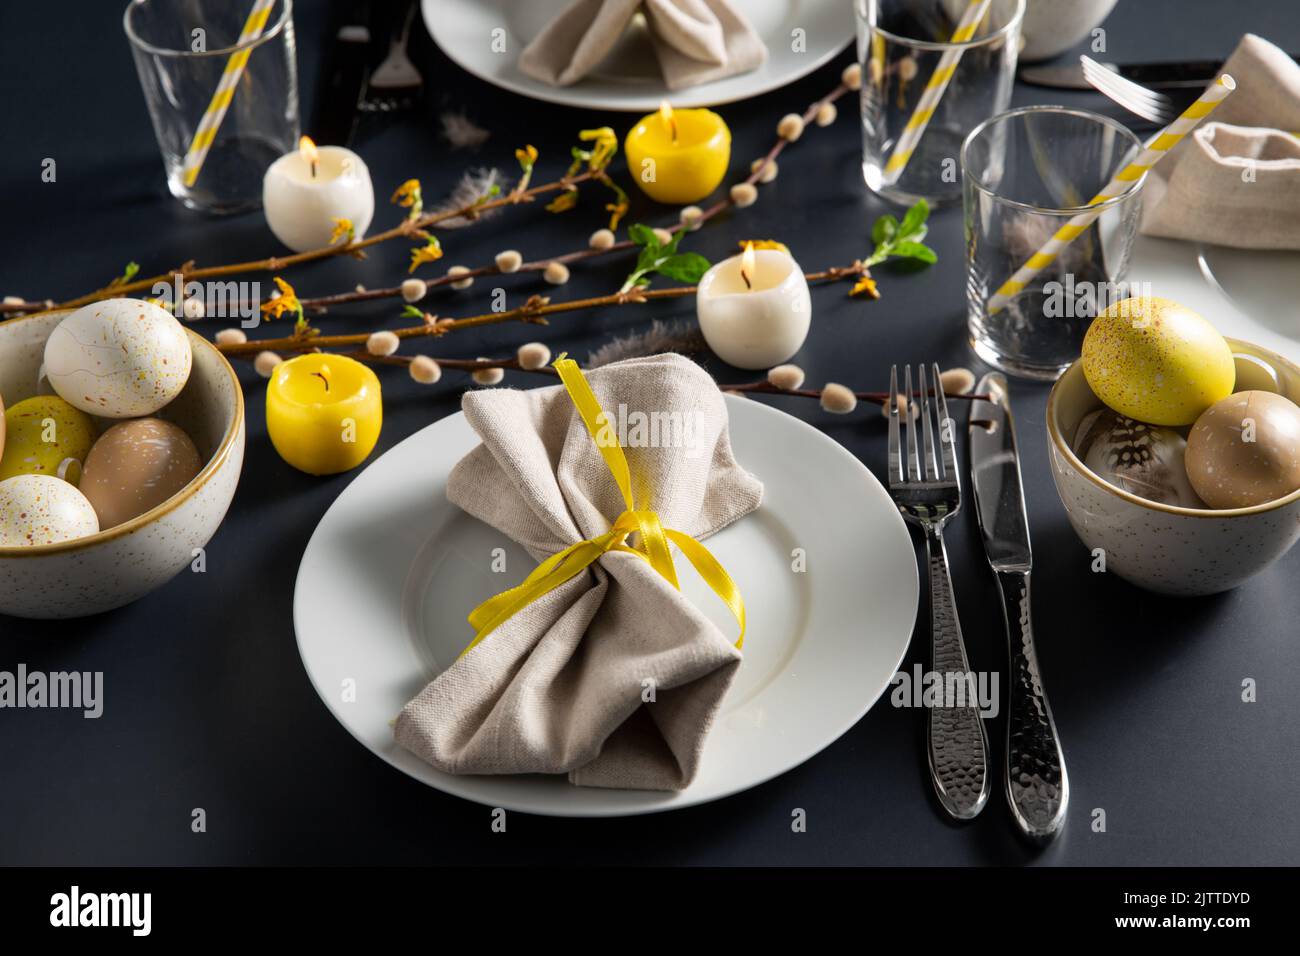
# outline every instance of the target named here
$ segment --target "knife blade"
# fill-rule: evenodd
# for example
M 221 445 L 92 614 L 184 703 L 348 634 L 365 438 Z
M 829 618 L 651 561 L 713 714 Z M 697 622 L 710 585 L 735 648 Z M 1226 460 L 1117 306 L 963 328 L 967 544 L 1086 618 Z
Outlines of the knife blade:
M 1007 741 L 1004 783 L 1011 812 L 1021 832 L 1035 841 L 1048 841 L 1059 833 L 1065 819 L 1069 788 L 1061 745 L 1042 683 L 1032 628 L 1030 596 L 1032 557 L 1018 451 L 1005 376 L 992 372 L 981 379 L 975 391 L 990 398 L 971 401 L 968 442 L 975 509 L 989 562 L 1000 590 L 1009 648 L 1010 678 L 1007 696 Z
M 1124 64 L 1106 63 L 1102 64 L 1122 76 L 1152 89 L 1175 89 L 1204 87 L 1220 74 L 1223 64 L 1222 60 L 1203 60 L 1188 62 L 1144 63 Z M 1018 77 L 1027 84 L 1062 89 L 1092 90 L 1076 58 L 1073 62 L 1056 65 L 1021 67 Z
M 351 22 L 343 24 L 336 33 L 328 64 L 317 92 L 311 133 L 321 144 L 350 146 L 355 136 L 361 101 L 365 98 L 370 72 L 371 36 L 366 22 L 368 18 L 368 4 L 360 3 L 355 5 Z

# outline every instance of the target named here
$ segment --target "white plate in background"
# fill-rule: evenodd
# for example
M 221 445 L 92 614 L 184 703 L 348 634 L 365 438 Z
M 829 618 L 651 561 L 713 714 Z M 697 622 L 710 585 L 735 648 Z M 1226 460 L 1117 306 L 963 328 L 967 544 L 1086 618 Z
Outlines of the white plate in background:
M 1198 312 L 1224 335 L 1257 344 L 1300 363 L 1300 251 L 1268 251 L 1240 249 L 1138 235 L 1136 240 L 1127 279 L 1131 282 L 1148 283 L 1151 295 L 1172 299 Z
M 683 108 L 719 105 L 753 97 L 792 83 L 829 61 L 854 40 L 856 28 L 852 0 L 733 0 L 735 7 L 746 17 L 767 47 L 768 59 L 756 70 L 683 90 L 667 90 L 648 42 L 642 35 L 630 34 L 591 75 L 568 87 L 551 86 L 526 75 L 516 67 L 519 54 L 572 0 L 422 0 L 423 17 L 432 39 L 447 56 L 471 74 L 500 87 L 533 98 L 580 108 L 651 113 L 666 99 Z M 506 53 L 492 52 L 493 30 L 505 29 Z M 794 30 L 804 30 L 802 52 L 794 51 Z

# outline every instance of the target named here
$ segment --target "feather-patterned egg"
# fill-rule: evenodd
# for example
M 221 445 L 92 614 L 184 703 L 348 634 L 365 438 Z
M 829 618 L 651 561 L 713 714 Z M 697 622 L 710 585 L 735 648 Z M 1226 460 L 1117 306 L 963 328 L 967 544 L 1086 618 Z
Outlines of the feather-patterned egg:
M 101 527 L 107 529 L 123 523 L 161 504 L 190 482 L 198 473 L 202 464 L 196 447 L 187 434 L 175 424 L 156 418 L 143 418 L 118 423 L 105 431 L 92 448 L 86 460 L 80 486 L 96 513 Z
M 1185 463 L 1187 443 L 1177 431 L 1167 427 L 1151 425 L 1128 418 L 1107 407 L 1090 413 L 1082 419 L 1076 432 L 1074 450 L 1087 468 L 1099 477 L 1124 491 L 1155 502 L 1190 508 L 1205 508 L 1204 504 L 1196 494 L 1188 478 Z
M 185 329 L 170 313 L 151 303 L 130 299 L 110 299 L 87 305 L 64 318 L 47 339 L 44 354 L 44 368 L 51 387 L 67 402 L 89 414 L 112 418 L 131 418 L 153 414 L 177 396 L 188 380 L 193 357 Z
M 98 533 L 99 526 L 95 511 L 84 495 L 70 483 L 51 475 L 23 474 L 0 481 L 0 547 L 21 547 L 45 545 Z

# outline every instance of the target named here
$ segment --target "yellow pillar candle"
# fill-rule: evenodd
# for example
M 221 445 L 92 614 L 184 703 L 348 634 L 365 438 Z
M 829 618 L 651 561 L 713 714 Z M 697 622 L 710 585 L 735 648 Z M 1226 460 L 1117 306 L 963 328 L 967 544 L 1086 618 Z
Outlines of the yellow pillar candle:
M 673 110 L 665 101 L 657 113 L 644 116 L 628 133 L 624 146 L 629 168 L 635 180 L 647 195 L 659 202 L 677 205 L 697 202 L 716 190 L 726 173 L 730 158 L 731 133 L 720 115 L 706 109 Z
M 379 380 L 370 368 L 346 356 L 315 353 L 298 356 L 276 366 L 268 383 L 266 407 L 267 426 L 273 445 L 283 459 L 297 469 L 313 475 L 334 474 L 352 469 L 365 460 L 376 444 L 382 425 L 382 406 Z

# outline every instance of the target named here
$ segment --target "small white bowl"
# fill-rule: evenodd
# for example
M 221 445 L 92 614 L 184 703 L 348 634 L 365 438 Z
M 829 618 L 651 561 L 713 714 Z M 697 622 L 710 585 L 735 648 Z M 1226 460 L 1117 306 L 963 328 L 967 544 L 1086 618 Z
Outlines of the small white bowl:
M 1024 44 L 1019 59 L 1025 62 L 1042 60 L 1057 56 L 1087 38 L 1092 30 L 1104 21 L 1116 4 L 1118 0 L 1029 0 L 1021 27 Z
M 1119 489 L 1092 473 L 1075 454 L 1071 444 L 1082 417 L 1102 405 L 1086 382 L 1080 362 L 1075 362 L 1059 379 L 1049 395 L 1046 412 L 1050 460 L 1056 488 L 1075 531 L 1090 550 L 1104 550 L 1106 570 L 1148 590 L 1175 595 L 1205 595 L 1234 588 L 1278 559 L 1300 538 L 1300 490 L 1278 500 L 1251 507 L 1226 510 L 1193 509 L 1154 502 Z M 1300 368 L 1274 352 L 1229 338 L 1237 369 L 1236 390 L 1257 389 L 1279 393 L 1293 401 L 1300 401 Z
M 245 440 L 244 405 L 240 383 L 225 357 L 208 341 L 187 329 L 193 353 L 192 372 L 182 393 L 158 414 L 185 429 L 207 463 L 185 488 L 148 512 L 108 530 L 74 540 L 33 547 L 0 547 L 0 613 L 28 618 L 67 618 L 84 616 L 124 605 L 150 592 L 187 567 L 215 533 L 233 497 L 242 466 Z M 46 339 L 68 311 L 55 311 L 0 322 L 0 390 L 7 408 L 37 393 L 37 378 Z

